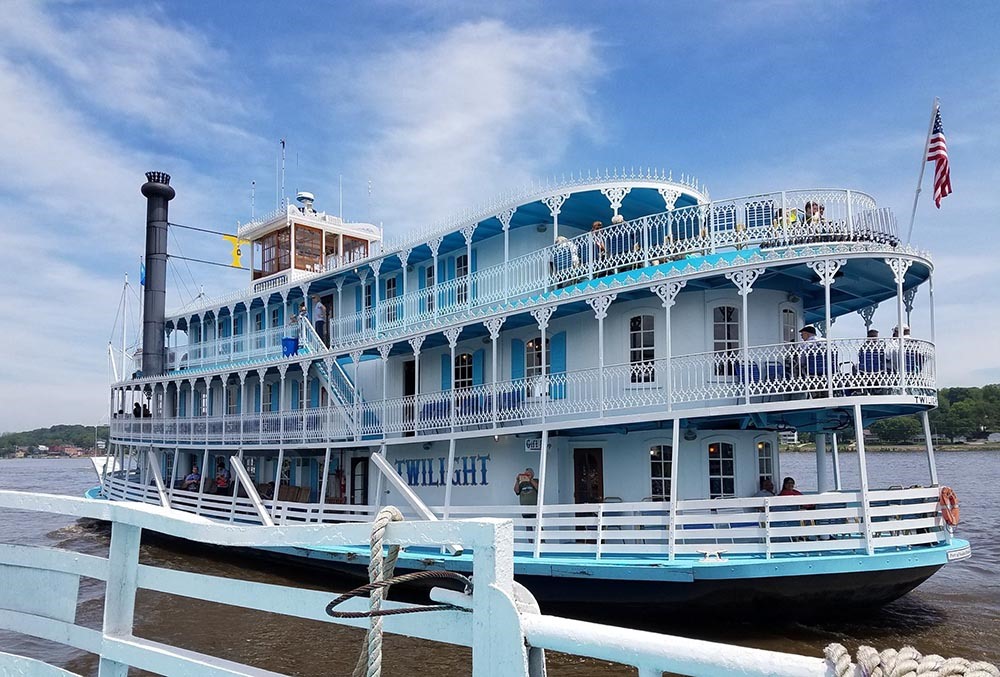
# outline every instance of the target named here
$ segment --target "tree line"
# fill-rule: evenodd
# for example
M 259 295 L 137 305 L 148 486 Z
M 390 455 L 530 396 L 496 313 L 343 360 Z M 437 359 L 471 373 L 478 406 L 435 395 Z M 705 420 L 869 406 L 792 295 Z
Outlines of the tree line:
M 944 388 L 938 391 L 938 407 L 928 413 L 932 435 L 944 437 L 953 443 L 962 438 L 969 440 L 984 439 L 991 433 L 1000 432 L 1000 384 L 993 384 L 980 387 L 962 387 Z M 918 415 L 881 420 L 869 426 L 869 430 L 883 441 L 893 443 L 906 443 L 923 436 L 922 424 Z
M 74 446 L 89 449 L 93 448 L 95 444 L 95 426 L 77 425 L 57 425 L 46 428 L 42 428 L 26 431 L 0 434 L 0 454 L 12 454 L 17 447 L 60 446 Z M 107 440 L 109 435 L 108 426 L 97 426 L 96 439 Z

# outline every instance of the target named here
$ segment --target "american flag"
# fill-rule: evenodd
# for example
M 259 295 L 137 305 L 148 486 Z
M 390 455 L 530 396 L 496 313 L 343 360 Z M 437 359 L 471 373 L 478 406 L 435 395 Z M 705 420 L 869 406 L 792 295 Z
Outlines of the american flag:
M 945 135 L 943 131 L 940 109 L 936 108 L 932 132 L 929 138 L 927 160 L 935 162 L 934 187 L 934 198 L 935 204 L 939 209 L 941 200 L 952 192 L 950 177 L 950 168 Z

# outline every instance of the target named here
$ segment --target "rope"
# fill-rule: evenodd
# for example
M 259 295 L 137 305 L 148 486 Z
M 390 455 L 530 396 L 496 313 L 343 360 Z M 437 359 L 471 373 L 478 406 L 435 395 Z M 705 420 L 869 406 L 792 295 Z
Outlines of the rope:
M 383 562 L 383 546 L 385 529 L 390 522 L 404 520 L 401 513 L 395 506 L 386 506 L 379 511 L 372 525 L 370 556 L 368 571 L 371 584 L 383 582 L 386 577 L 391 579 L 397 561 L 400 549 L 398 545 L 390 545 L 387 558 Z M 382 619 L 380 615 L 372 615 L 365 642 L 353 672 L 353 677 L 379 677 L 381 673 L 382 649 Z M 381 610 L 381 604 L 389 585 L 379 585 L 372 588 L 370 594 L 369 611 L 375 614 Z
M 456 572 L 444 571 L 418 571 L 370 583 L 354 589 L 342 595 L 328 604 L 325 612 L 333 618 L 352 619 L 368 618 L 442 610 L 459 610 L 459 608 L 449 604 L 440 604 L 400 608 L 384 610 L 351 612 L 345 611 L 336 611 L 335 608 L 350 598 L 363 596 L 377 588 L 387 588 L 391 585 L 410 582 L 417 580 L 437 579 L 454 580 L 461 582 L 466 586 L 466 594 L 470 594 L 472 584 L 470 579 Z
M 862 677 L 946 677 L 962 675 L 969 677 L 1000 677 L 1000 670 L 992 664 L 981 661 L 972 661 L 962 658 L 953 658 L 945 659 L 938 655 L 923 656 L 912 647 L 904 647 L 898 651 L 890 648 L 880 652 L 869 646 L 860 646 L 856 654 L 857 671 L 852 663 L 850 653 L 842 644 L 832 643 L 825 648 L 824 653 L 827 660 L 832 666 L 837 677 L 853 677 L 858 674 Z

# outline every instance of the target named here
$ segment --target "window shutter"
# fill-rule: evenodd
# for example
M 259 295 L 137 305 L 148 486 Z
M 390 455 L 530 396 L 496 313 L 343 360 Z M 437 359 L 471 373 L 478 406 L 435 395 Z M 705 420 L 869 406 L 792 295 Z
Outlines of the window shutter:
M 478 349 L 473 354 L 473 385 L 480 385 L 484 383 L 484 365 L 485 349 Z
M 449 390 L 451 387 L 451 375 L 452 367 L 450 357 L 450 353 L 444 353 L 441 357 L 441 390 Z
M 271 411 L 274 412 L 280 411 L 279 388 L 274 384 L 271 389 Z
M 319 406 L 320 392 L 320 388 L 319 379 L 312 379 L 310 383 L 310 393 L 309 406 L 314 408 Z
M 179 416 L 184 418 L 187 414 L 187 391 L 182 391 L 179 395 Z
M 418 283 L 419 289 L 424 289 L 426 286 L 426 266 L 418 266 Z
M 259 383 L 255 385 L 254 396 L 254 410 L 257 414 L 261 412 L 261 384 Z
M 477 263 L 477 250 L 472 248 L 470 264 L 470 276 L 478 270 Z M 473 281 L 471 289 L 471 297 L 474 301 L 478 296 L 477 282 Z
M 456 261 L 454 256 L 450 256 L 447 260 L 448 274 L 448 278 L 446 278 L 450 280 L 456 278 Z
M 292 380 L 291 383 L 291 404 L 290 409 L 299 409 L 301 404 L 300 399 L 300 389 L 299 382 Z
M 511 344 L 511 379 L 520 379 L 524 378 L 525 372 L 525 347 L 524 342 L 518 339 L 512 339 Z
M 553 335 L 550 339 L 550 355 L 551 363 L 549 371 L 550 374 L 563 374 L 566 370 L 566 332 L 564 331 Z M 565 383 L 561 381 L 551 385 L 551 390 L 550 394 L 553 399 L 563 399 L 566 395 Z

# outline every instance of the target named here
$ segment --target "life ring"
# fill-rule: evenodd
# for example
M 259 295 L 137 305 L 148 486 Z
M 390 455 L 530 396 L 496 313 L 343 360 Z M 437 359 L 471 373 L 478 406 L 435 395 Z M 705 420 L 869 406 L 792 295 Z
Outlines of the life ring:
M 960 520 L 960 515 L 959 502 L 955 493 L 949 486 L 943 486 L 940 491 L 939 503 L 944 521 L 951 526 L 956 526 Z

